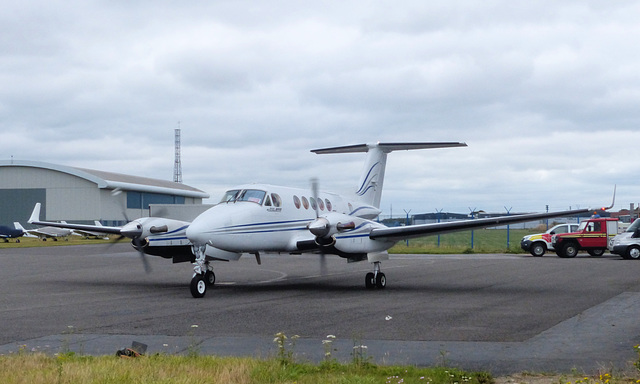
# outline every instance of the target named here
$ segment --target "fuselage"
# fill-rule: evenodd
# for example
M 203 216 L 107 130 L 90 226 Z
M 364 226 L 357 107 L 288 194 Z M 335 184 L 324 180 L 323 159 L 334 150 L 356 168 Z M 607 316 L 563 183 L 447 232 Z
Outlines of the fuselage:
M 19 229 L 12 228 L 5 226 L 0 226 L 0 237 L 7 238 L 16 238 L 24 235 L 24 231 L 23 231 Z
M 187 237 L 196 246 L 207 245 L 224 251 L 239 253 L 272 252 L 295 252 L 299 250 L 297 243 L 304 241 L 313 241 L 314 237 L 306 227 L 316 218 L 316 209 L 319 216 L 327 215 L 333 212 L 363 219 L 372 219 L 378 216 L 380 212 L 378 208 L 358 202 L 355 198 L 349 199 L 335 193 L 319 192 L 315 199 L 310 189 L 301 189 L 262 184 L 240 185 L 226 192 L 221 202 L 200 215 L 192 222 L 187 230 Z

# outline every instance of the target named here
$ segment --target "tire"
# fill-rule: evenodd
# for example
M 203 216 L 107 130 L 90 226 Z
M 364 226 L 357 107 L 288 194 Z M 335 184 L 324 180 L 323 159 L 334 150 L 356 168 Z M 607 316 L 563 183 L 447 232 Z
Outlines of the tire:
M 216 277 L 213 271 L 209 270 L 206 271 L 204 275 L 204 279 L 208 287 L 214 286 L 216 279 Z
M 598 257 L 602 256 L 605 252 L 605 250 L 603 249 L 593 249 L 588 251 L 588 254 L 594 257 Z
M 625 257 L 624 256 L 625 259 L 636 260 L 640 260 L 640 249 L 637 245 L 633 245 L 628 247 L 624 255 Z
M 386 286 L 386 277 L 384 273 L 380 272 L 379 272 L 376 277 L 376 287 L 380 289 L 384 289 Z
M 376 286 L 375 277 L 374 273 L 370 272 L 366 274 L 365 281 L 365 287 L 368 289 L 372 289 Z
M 191 279 L 190 289 L 191 293 L 194 298 L 201 298 L 205 296 L 206 290 L 207 285 L 203 275 L 201 274 L 197 274 Z
M 531 243 L 530 252 L 534 257 L 542 257 L 546 251 L 546 247 L 543 243 L 539 242 L 536 242 L 532 244 Z
M 578 246 L 575 242 L 571 241 L 566 243 L 562 246 L 561 254 L 560 252 L 560 257 L 567 258 L 575 258 L 578 253 Z

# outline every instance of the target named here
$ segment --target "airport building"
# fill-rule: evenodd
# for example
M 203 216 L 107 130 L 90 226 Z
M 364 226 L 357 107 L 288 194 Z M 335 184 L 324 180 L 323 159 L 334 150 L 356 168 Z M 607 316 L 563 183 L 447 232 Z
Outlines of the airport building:
M 26 224 L 36 202 L 42 203 L 41 220 L 93 224 L 94 220 L 100 220 L 104 225 L 118 226 L 136 218 L 149 216 L 149 204 L 176 205 L 202 205 L 202 200 L 210 197 L 207 193 L 186 185 L 169 181 L 66 166 L 34 161 L 11 160 L 0 162 L 0 225 L 12 225 L 17 221 Z

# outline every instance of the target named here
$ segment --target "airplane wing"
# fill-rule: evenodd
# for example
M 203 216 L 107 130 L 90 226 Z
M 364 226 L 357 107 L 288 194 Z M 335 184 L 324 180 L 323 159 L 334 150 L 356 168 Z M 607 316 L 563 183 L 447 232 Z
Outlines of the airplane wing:
M 527 222 L 549 218 L 576 215 L 595 211 L 592 209 L 579 209 L 573 210 L 541 213 L 503 216 L 479 219 L 416 225 L 400 227 L 381 228 L 373 229 L 368 236 L 373 240 L 384 240 L 397 241 L 433 235 L 497 226 Z
M 42 226 L 46 226 L 69 229 L 73 230 L 86 231 L 92 231 L 111 234 L 121 234 L 122 227 L 115 227 L 103 226 L 91 225 L 73 224 L 63 223 L 44 221 L 39 220 L 41 207 L 40 203 L 36 203 L 36 204 L 29 220 L 28 219 L 28 223 Z

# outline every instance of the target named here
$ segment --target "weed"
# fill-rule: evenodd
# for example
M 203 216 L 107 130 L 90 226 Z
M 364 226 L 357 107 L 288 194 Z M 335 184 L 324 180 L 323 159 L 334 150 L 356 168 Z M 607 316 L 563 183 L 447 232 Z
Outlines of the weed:
M 294 364 L 294 355 L 295 343 L 299 336 L 297 335 L 292 336 L 289 340 L 284 332 L 278 332 L 275 336 L 274 341 L 278 347 L 277 360 L 283 365 Z
M 198 326 L 199 325 L 194 324 L 193 326 L 192 324 L 188 333 L 189 339 L 189 344 L 187 347 L 187 355 L 190 357 L 195 357 L 199 356 L 200 352 L 200 343 L 197 339 L 195 335 L 195 331 L 197 330 Z

